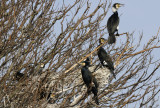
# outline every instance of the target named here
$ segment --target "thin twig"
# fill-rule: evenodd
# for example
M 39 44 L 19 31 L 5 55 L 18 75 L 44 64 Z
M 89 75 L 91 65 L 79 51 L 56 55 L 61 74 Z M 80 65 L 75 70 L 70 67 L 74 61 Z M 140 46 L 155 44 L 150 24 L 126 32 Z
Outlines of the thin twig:
M 80 60 L 77 62 L 79 63 L 77 63 L 72 66 L 67 70 L 65 71 L 65 75 L 66 74 L 75 67 L 81 62 L 84 60 L 96 51 L 106 43 L 109 41 L 105 41 L 105 42 L 97 47 L 90 53 Z

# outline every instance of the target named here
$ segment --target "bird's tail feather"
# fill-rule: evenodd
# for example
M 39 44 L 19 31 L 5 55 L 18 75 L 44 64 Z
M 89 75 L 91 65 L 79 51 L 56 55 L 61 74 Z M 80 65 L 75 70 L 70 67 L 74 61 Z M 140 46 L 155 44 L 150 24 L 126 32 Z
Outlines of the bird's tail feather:
M 98 96 L 97 97 L 98 89 L 96 87 L 92 87 L 92 92 L 94 95 L 94 99 L 96 104 L 99 105 Z
M 109 34 L 108 40 L 108 44 L 112 44 L 116 42 L 116 39 L 114 34 Z
M 98 106 L 99 104 L 98 96 L 94 96 L 94 97 L 95 102 Z
M 116 75 L 113 70 L 110 70 L 113 75 L 113 76 L 116 80 Z

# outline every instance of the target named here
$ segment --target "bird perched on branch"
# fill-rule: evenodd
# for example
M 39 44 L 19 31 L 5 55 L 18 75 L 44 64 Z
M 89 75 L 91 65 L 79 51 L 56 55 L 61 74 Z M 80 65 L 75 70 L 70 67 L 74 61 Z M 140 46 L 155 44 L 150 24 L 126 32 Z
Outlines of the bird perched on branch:
M 22 73 L 21 74 L 18 70 L 18 72 L 16 72 L 15 77 L 17 81 L 19 81 L 24 78 L 25 75 Z
M 42 73 L 43 68 L 44 70 L 45 64 L 43 63 L 39 63 L 38 66 L 39 72 L 38 70 L 38 75 L 41 75 Z
M 97 105 L 99 104 L 97 93 L 98 93 L 98 86 L 99 86 L 96 80 L 96 79 L 92 74 L 88 68 L 90 65 L 90 61 L 88 57 L 86 60 L 81 63 L 81 64 L 83 67 L 81 69 L 82 77 L 84 82 L 87 87 L 87 89 L 88 95 L 92 90 L 92 92 L 94 95 L 94 99 Z
M 109 18 L 107 24 L 108 34 L 109 32 L 108 43 L 110 44 L 115 43 L 116 39 L 114 33 L 117 32 L 116 36 L 119 36 L 118 32 L 119 18 L 117 10 L 120 9 L 118 8 L 122 6 L 125 4 L 116 3 L 114 5 L 113 3 L 112 9 L 113 13 Z
M 111 58 L 104 49 L 105 48 L 101 47 L 98 49 L 98 56 L 100 61 L 103 66 L 109 68 L 109 69 L 113 75 L 116 80 L 116 76 L 114 72 L 114 66 Z M 99 43 L 100 45 L 104 43 L 105 41 L 105 39 L 104 38 L 100 38 L 99 41 Z

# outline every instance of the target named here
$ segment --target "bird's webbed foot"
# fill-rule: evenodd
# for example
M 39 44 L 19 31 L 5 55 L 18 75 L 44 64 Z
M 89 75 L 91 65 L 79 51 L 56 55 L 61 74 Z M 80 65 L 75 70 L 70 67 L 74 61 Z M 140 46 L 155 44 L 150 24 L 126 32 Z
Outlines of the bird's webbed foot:
M 118 30 L 115 36 L 120 36 L 118 32 Z
M 118 32 L 114 35 L 116 36 L 119 36 L 118 30 L 117 28 L 115 32 Z

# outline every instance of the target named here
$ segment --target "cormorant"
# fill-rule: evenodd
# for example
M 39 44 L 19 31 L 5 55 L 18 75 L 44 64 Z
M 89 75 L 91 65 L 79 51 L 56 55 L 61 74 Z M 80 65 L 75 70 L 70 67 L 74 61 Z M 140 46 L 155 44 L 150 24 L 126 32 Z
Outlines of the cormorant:
M 109 32 L 108 43 L 110 44 L 115 43 L 116 39 L 114 33 L 117 32 L 116 36 L 119 36 L 118 31 L 119 19 L 118 12 L 117 11 L 119 7 L 123 6 L 123 4 L 117 3 L 115 3 L 112 7 L 113 14 L 109 17 L 107 24 L 108 34 Z
M 114 72 L 114 66 L 111 58 L 104 49 L 105 48 L 101 47 L 98 49 L 98 56 L 100 61 L 103 66 L 109 68 L 109 69 L 113 75 L 116 80 L 116 76 Z M 105 39 L 103 38 L 101 38 L 100 37 L 99 42 L 100 45 L 104 43 Z
M 40 63 L 40 67 L 43 68 L 45 67 L 45 64 L 44 63 Z
M 47 98 L 49 104 L 50 102 L 50 104 L 55 102 L 57 97 L 55 93 L 49 92 L 49 93 Z
M 24 74 L 19 72 L 20 71 L 18 71 L 15 76 L 16 80 L 19 81 L 24 78 Z
M 84 82 L 87 87 L 87 89 L 88 95 L 92 90 L 92 92 L 94 95 L 94 99 L 96 104 L 98 105 L 99 103 L 97 94 L 98 92 L 98 86 L 99 86 L 97 82 L 95 77 L 94 77 L 88 68 L 90 65 L 90 61 L 88 57 L 86 60 L 81 63 L 81 64 L 83 67 L 81 69 L 82 77 Z
M 38 67 L 40 67 L 38 73 L 40 76 L 42 73 L 43 68 L 44 70 L 45 64 L 44 63 L 39 63 L 40 66 Z

